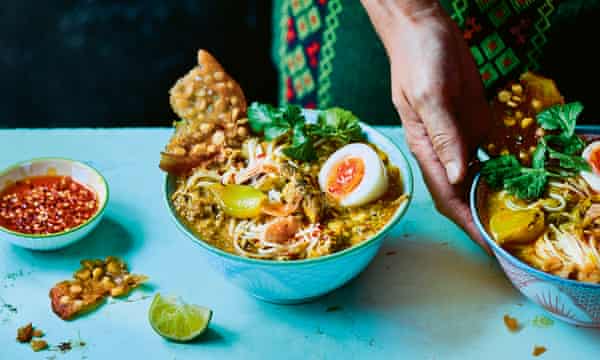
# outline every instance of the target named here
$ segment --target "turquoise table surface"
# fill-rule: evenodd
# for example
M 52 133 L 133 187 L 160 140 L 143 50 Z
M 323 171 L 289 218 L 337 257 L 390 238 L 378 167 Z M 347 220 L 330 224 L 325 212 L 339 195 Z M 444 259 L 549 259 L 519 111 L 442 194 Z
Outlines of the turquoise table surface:
M 399 359 L 530 359 L 535 345 L 543 345 L 549 350 L 538 359 L 600 359 L 600 331 L 575 327 L 556 321 L 543 327 L 534 319 L 547 316 L 542 309 L 529 302 L 514 289 L 492 258 L 488 257 L 451 223 L 436 213 L 414 161 L 416 190 L 411 208 L 398 226 L 392 231 L 376 258 L 361 275 L 342 288 L 311 303 L 291 306 L 275 305 L 259 301 L 226 282 L 205 263 L 198 261 L 200 248 L 177 230 L 167 214 L 162 192 L 164 177 L 157 165 L 160 151 L 172 131 L 164 129 L 114 129 L 0 130 L 0 169 L 19 161 L 42 156 L 67 157 L 87 162 L 102 172 L 109 182 L 111 196 L 104 219 L 92 234 L 73 246 L 54 252 L 33 252 L 10 245 L 0 237 L 0 359 Z M 96 311 L 74 321 L 63 322 L 50 311 L 48 291 L 57 281 L 69 278 L 82 258 L 121 255 L 133 271 L 150 275 L 150 286 L 131 294 L 128 301 L 110 301 Z M 147 296 L 156 292 L 179 295 L 189 302 L 207 306 L 215 310 L 210 331 L 194 343 L 180 344 L 166 341 L 154 333 L 146 318 L 151 299 Z M 33 353 L 29 347 L 14 340 L 16 328 L 30 321 L 47 333 L 45 339 L 52 344 L 80 337 L 87 344 L 63 354 L 58 352 Z M 502 323 L 505 313 L 515 317 L 524 325 L 521 331 L 511 334 Z M 384 128 L 407 151 L 401 128 Z

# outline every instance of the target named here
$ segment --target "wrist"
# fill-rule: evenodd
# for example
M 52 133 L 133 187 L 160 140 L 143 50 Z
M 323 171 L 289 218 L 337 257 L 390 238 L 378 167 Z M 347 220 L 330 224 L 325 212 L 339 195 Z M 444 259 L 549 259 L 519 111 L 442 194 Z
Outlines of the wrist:
M 361 0 L 363 6 L 366 10 L 377 32 L 389 52 L 389 46 L 393 41 L 395 32 L 404 27 L 411 26 L 415 26 L 432 20 L 437 21 L 445 16 L 444 11 L 438 0 Z

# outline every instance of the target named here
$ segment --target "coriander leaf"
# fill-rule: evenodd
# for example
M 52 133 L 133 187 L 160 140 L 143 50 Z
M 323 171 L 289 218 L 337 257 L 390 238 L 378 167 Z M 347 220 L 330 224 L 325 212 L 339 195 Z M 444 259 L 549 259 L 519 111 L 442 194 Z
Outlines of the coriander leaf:
M 534 169 L 522 168 L 520 175 L 506 179 L 504 183 L 504 189 L 522 199 L 535 199 L 541 196 L 545 188 L 547 181 L 547 172 L 543 169 Z
M 258 133 L 262 132 L 265 128 L 271 125 L 277 119 L 281 119 L 281 115 L 279 110 L 268 104 L 262 104 L 254 101 L 248 109 L 248 118 L 250 126 L 253 131 Z
M 580 171 L 589 171 L 591 170 L 590 166 L 584 158 L 580 156 L 576 155 L 567 155 L 551 149 L 549 149 L 549 154 L 550 158 L 558 160 L 561 167 L 566 169 L 570 169 Z
M 320 112 L 317 123 L 309 128 L 310 134 L 316 136 L 324 138 L 331 138 L 339 140 L 344 143 L 347 143 L 361 141 L 365 138 L 358 119 L 352 112 L 339 108 L 331 108 Z
M 276 124 L 272 124 L 264 129 L 264 136 L 266 140 L 270 141 L 275 139 L 287 133 L 290 129 L 290 128 L 289 124 L 281 122 L 281 123 Z
M 537 121 L 541 127 L 547 130 L 560 130 L 568 137 L 573 136 L 577 118 L 583 109 L 583 105 L 579 102 L 571 102 L 573 103 L 555 105 L 541 112 L 537 116 Z
M 313 144 L 308 142 L 302 144 L 289 146 L 283 149 L 283 153 L 287 156 L 294 159 L 304 161 L 311 161 L 316 159 L 316 153 Z
M 304 124 L 305 120 L 300 107 L 296 105 L 291 105 L 289 104 L 284 107 L 280 108 L 280 110 L 285 121 L 292 126 L 296 125 L 296 124 L 300 123 Z
M 294 159 L 304 161 L 311 161 L 316 159 L 316 152 L 312 140 L 305 132 L 305 124 L 298 122 L 294 125 L 292 139 L 292 145 L 287 147 L 283 149 L 284 154 Z
M 574 155 L 579 153 L 583 150 L 585 146 L 585 142 L 581 138 L 575 134 L 569 137 L 564 134 L 558 135 L 547 135 L 542 139 L 550 145 L 557 147 L 561 149 L 563 153 L 570 155 Z
M 532 157 L 532 167 L 535 169 L 543 169 L 545 166 L 545 162 L 547 149 L 547 145 L 545 141 L 540 141 L 538 144 Z
M 496 188 L 499 188 L 503 186 L 505 179 L 506 179 L 520 175 L 521 166 L 520 164 L 514 155 L 505 155 L 488 160 L 483 165 L 481 172 L 489 185 Z

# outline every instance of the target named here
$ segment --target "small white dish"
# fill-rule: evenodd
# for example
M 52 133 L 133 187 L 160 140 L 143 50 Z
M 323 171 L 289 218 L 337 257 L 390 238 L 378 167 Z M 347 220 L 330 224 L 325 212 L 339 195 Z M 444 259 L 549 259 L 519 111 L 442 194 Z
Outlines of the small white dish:
M 0 239 L 4 239 L 16 245 L 27 249 L 45 251 L 54 250 L 68 246 L 83 238 L 97 226 L 102 217 L 109 198 L 109 191 L 107 183 L 103 176 L 95 169 L 81 162 L 62 158 L 39 158 L 18 163 L 0 172 L 0 193 L 9 185 L 29 177 L 35 176 L 58 175 L 69 176 L 76 181 L 94 191 L 97 197 L 98 209 L 92 217 L 77 227 L 59 233 L 38 235 L 26 234 L 13 231 L 0 226 Z

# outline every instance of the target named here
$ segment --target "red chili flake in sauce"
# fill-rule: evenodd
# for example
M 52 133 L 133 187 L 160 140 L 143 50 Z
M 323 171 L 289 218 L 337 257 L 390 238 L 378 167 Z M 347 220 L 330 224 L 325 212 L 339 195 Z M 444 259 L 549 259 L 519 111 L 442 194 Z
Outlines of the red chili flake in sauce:
M 61 232 L 78 226 L 90 219 L 98 209 L 98 202 L 95 193 L 83 185 L 75 181 L 70 176 L 53 176 L 37 176 L 27 178 L 7 187 L 0 195 L 0 226 L 16 232 L 27 234 L 49 234 Z

